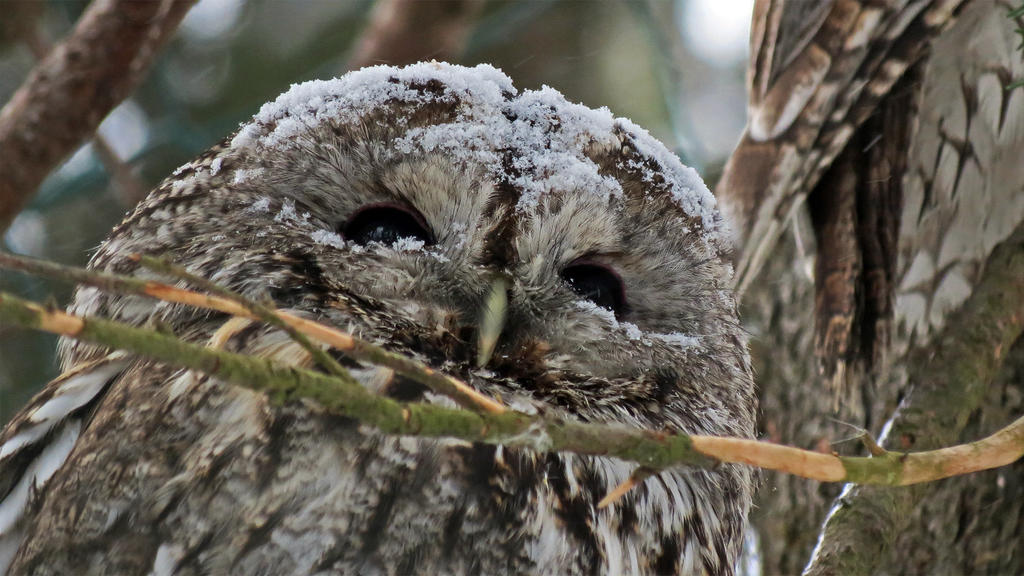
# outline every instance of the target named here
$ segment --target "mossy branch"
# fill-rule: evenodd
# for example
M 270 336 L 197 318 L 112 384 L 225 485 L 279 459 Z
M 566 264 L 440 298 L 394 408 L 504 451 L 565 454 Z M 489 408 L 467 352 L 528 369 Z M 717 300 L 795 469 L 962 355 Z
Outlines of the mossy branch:
M 402 403 L 371 393 L 352 378 L 284 366 L 270 361 L 185 342 L 171 335 L 106 320 L 78 317 L 0 292 L 0 323 L 45 331 L 133 353 L 214 376 L 232 384 L 265 393 L 272 403 L 281 404 L 301 399 L 312 400 L 332 414 L 353 418 L 387 433 L 432 437 L 446 437 L 547 451 L 568 451 L 583 454 L 615 456 L 659 468 L 682 464 L 710 464 L 709 460 L 694 449 L 688 436 L 632 429 L 619 426 L 586 424 L 562 419 L 535 417 L 509 410 L 498 413 L 483 413 L 419 403 Z
M 266 393 L 271 402 L 281 403 L 302 399 L 314 400 L 330 413 L 354 418 L 388 433 L 432 437 L 446 437 L 547 451 L 559 451 L 618 457 L 655 471 L 678 465 L 709 466 L 716 461 L 742 463 L 824 481 L 892 485 L 905 485 L 1005 465 L 1024 455 L 1024 417 L 1000 432 L 972 444 L 912 454 L 888 452 L 878 457 L 845 457 L 745 439 L 687 435 L 532 416 L 502 408 L 494 412 L 461 410 L 420 403 L 402 403 L 372 394 L 347 374 L 333 375 L 287 367 L 266 360 L 187 343 L 167 334 L 100 319 L 85 319 L 4 294 L 0 294 L 0 323 L 46 331 L 123 350 L 218 377 L 227 382 Z M 199 306 L 250 318 L 255 315 L 243 305 L 219 296 L 199 294 L 162 284 L 66 267 L 0 253 L 0 266 L 77 281 L 112 291 L 143 294 L 173 302 Z M 332 328 L 277 311 L 278 318 L 325 342 L 333 338 L 352 350 L 363 350 L 352 345 L 354 338 Z

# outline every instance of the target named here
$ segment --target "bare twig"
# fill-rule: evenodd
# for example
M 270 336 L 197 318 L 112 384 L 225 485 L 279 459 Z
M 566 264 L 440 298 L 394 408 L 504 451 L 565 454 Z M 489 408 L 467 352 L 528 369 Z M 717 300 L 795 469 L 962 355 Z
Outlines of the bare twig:
M 486 413 L 419 403 L 401 403 L 387 397 L 375 395 L 349 377 L 339 377 L 283 365 L 261 358 L 247 356 L 185 342 L 171 335 L 101 319 L 78 317 L 0 292 L 0 323 L 45 331 L 126 351 L 214 376 L 236 385 L 266 393 L 271 402 L 278 404 L 303 399 L 315 401 L 329 413 L 353 418 L 387 433 L 431 437 L 446 437 L 547 451 L 567 451 L 583 454 L 615 456 L 655 468 L 684 464 L 701 465 L 710 461 L 692 448 L 689 437 L 617 426 L 588 424 L 567 420 L 531 416 L 510 410 L 497 413 Z
M 120 157 L 106 138 L 98 132 L 93 137 L 92 143 L 97 156 L 107 172 L 112 182 L 122 204 L 129 207 L 134 205 L 144 198 L 148 190 L 141 180 L 133 173 L 131 166 Z
M 95 0 L 86 10 L 70 35 L 54 47 L 36 67 L 0 113 L 0 154 L 5 168 L 0 173 L 0 231 L 4 230 L 51 170 L 95 131 L 104 117 L 136 88 L 158 49 L 166 42 L 195 0 L 163 0 L 159 2 L 135 2 L 128 0 Z
M 290 337 L 308 352 L 316 362 L 328 372 L 337 375 L 348 375 L 348 371 L 320 347 L 314 344 L 303 334 L 282 319 L 278 311 L 270 307 L 255 302 L 241 295 L 188 272 L 188 271 L 163 260 L 144 255 L 136 255 L 133 259 L 145 267 L 151 270 L 176 277 L 215 294 L 235 302 L 244 307 L 250 314 L 271 325 L 286 332 Z
M 439 393 L 449 396 L 462 406 L 475 410 L 497 413 L 505 411 L 504 406 L 455 378 L 436 371 L 409 358 L 396 354 L 332 328 L 285 312 L 274 310 L 275 315 L 297 331 L 346 353 L 353 358 L 386 367 Z M 47 277 L 90 285 L 109 292 L 143 295 L 166 301 L 252 318 L 260 317 L 245 306 L 228 297 L 204 295 L 165 284 L 60 265 L 55 263 L 0 252 L 0 268 L 9 268 Z
M 349 70 L 376 64 L 405 65 L 421 60 L 448 60 L 458 56 L 462 49 L 472 24 L 483 7 L 484 0 L 379 0 L 374 8 L 370 24 L 358 42 L 348 64 Z
M 646 467 L 639 467 L 623 482 L 607 494 L 602 500 L 598 502 L 597 509 L 603 509 L 615 503 L 628 493 L 631 489 L 642 484 L 649 477 L 657 473 L 657 471 Z

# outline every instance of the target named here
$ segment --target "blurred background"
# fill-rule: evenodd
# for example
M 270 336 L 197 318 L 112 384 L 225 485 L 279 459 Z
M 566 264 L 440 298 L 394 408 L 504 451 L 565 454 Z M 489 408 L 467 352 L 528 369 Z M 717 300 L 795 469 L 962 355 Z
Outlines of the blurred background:
M 110 114 L 99 130 L 101 138 L 81 148 L 47 179 L 29 206 L 16 219 L 0 240 L 3 250 L 83 266 L 104 236 L 145 193 L 179 166 L 223 137 L 294 82 L 338 76 L 347 70 L 372 17 L 373 1 L 200 0 L 191 10 L 138 91 Z M 571 99 L 593 107 L 607 106 L 615 115 L 629 117 L 663 141 L 712 186 L 745 124 L 745 74 L 752 0 L 672 0 L 620 1 L 488 0 L 467 29 L 460 48 L 445 58 L 461 64 L 491 63 L 509 75 L 520 90 L 550 85 Z M 31 0 L 23 10 L 9 11 L 0 27 L 0 101 L 6 102 L 43 53 L 71 29 L 87 2 Z M 0 425 L 4 422 L 57 372 L 54 336 L 0 327 Z M 0 270 L 0 288 L 39 301 L 67 304 L 72 287 Z

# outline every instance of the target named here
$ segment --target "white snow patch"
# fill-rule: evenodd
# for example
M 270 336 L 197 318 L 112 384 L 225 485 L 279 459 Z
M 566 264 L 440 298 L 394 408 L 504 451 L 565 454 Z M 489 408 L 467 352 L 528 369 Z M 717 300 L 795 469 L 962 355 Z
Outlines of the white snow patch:
M 577 308 L 598 316 L 614 330 L 622 330 L 627 338 L 633 341 L 637 341 L 646 346 L 653 346 L 652 338 L 659 340 L 667 344 L 683 350 L 689 349 L 700 345 L 699 337 L 683 334 L 678 332 L 670 333 L 661 333 L 645 332 L 636 325 L 628 322 L 619 322 L 611 310 L 599 306 L 588 300 L 580 300 L 575 303 Z
M 634 341 L 638 341 L 648 346 L 652 343 L 646 338 L 644 333 L 639 327 L 634 324 L 626 322 L 619 322 L 612 311 L 606 308 L 597 305 L 591 301 L 587 300 L 580 300 L 575 303 L 577 308 L 588 312 L 600 318 L 614 330 L 622 330 L 627 338 Z
M 196 181 L 196 175 L 190 175 L 183 178 L 176 180 L 172 183 L 171 189 L 174 194 L 179 194 L 184 190 L 194 185 Z
M 231 183 L 236 185 L 246 183 L 246 182 L 260 178 L 264 172 L 264 168 L 254 168 L 250 169 L 236 169 Z
M 450 258 L 439 250 L 433 250 L 425 252 L 436 260 L 442 263 L 446 263 L 450 262 Z
M 287 221 L 303 223 L 308 221 L 310 214 L 307 212 L 300 214 L 296 211 L 294 201 L 290 199 L 285 199 L 282 204 L 281 208 L 274 218 L 274 222 L 283 222 Z
M 317 80 L 294 85 L 274 101 L 263 105 L 251 123 L 243 126 L 231 143 L 232 148 L 281 145 L 308 128 L 325 121 L 351 121 L 394 102 L 425 103 L 446 98 L 453 100 L 456 95 L 463 100 L 502 101 L 502 92 L 516 92 L 511 82 L 500 70 L 487 65 L 479 65 L 471 69 L 439 63 L 421 63 L 401 68 L 382 66 L 369 67 L 333 80 Z M 414 87 L 427 85 L 433 81 L 439 82 L 445 91 L 441 97 Z
M 220 171 L 222 164 L 223 158 L 217 157 L 211 162 L 210 167 L 210 171 L 211 175 L 216 175 Z
M 578 309 L 586 311 L 601 318 L 612 327 L 615 329 L 619 329 L 619 324 L 612 311 L 606 308 L 598 306 L 594 302 L 587 300 L 578 300 L 575 304 Z
M 262 197 L 253 202 L 246 211 L 253 212 L 268 212 L 270 207 L 270 199 L 266 197 Z
M 644 340 L 644 333 L 634 324 L 625 322 L 621 322 L 620 326 L 625 329 L 627 337 L 632 340 Z
M 650 336 L 658 339 L 683 350 L 699 346 L 701 340 L 697 337 L 677 332 L 665 334 L 659 333 L 652 333 Z
M 601 173 L 597 164 L 586 156 L 590 151 L 630 144 L 647 162 L 630 162 L 646 183 L 663 180 L 672 199 L 689 218 L 700 221 L 707 246 L 723 250 L 729 237 L 713 196 L 694 169 L 684 166 L 665 146 L 627 119 L 615 118 L 607 108 L 592 109 L 568 101 L 550 86 L 518 93 L 510 79 L 497 69 L 487 65 L 468 68 L 433 62 L 399 68 L 377 65 L 335 79 L 297 84 L 273 101 L 265 104 L 249 123 L 242 126 L 230 145 L 235 149 L 269 149 L 301 145 L 301 139 L 312 129 L 324 124 L 354 124 L 383 109 L 395 110 L 405 104 L 411 112 L 423 105 L 440 102 L 458 102 L 453 119 L 447 123 L 412 128 L 391 143 L 400 154 L 442 153 L 456 165 L 483 166 L 497 180 L 509 182 L 522 192 L 516 206 L 519 211 L 534 211 L 547 193 L 585 191 L 609 203 L 623 194 L 617 180 Z M 235 174 L 236 183 L 256 175 L 240 169 Z M 401 124 L 409 119 L 396 114 L 389 122 Z
M 323 245 L 339 249 L 343 248 L 345 245 L 344 241 L 339 234 L 327 230 L 321 229 L 313 232 L 310 235 L 312 239 L 316 244 Z
M 404 252 L 408 252 L 421 251 L 425 244 L 422 240 L 417 239 L 413 237 L 401 237 L 393 243 L 392 248 L 397 251 Z

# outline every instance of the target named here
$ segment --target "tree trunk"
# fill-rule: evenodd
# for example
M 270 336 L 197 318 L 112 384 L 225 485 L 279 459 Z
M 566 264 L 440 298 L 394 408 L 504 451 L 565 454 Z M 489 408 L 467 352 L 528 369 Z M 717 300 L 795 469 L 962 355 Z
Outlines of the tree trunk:
M 802 208 L 745 297 L 746 320 L 753 334 L 762 405 L 762 434 L 778 442 L 850 453 L 862 451 L 856 442 L 828 445 L 857 433 L 840 421 L 880 433 L 900 401 L 915 402 L 906 358 L 916 351 L 929 350 L 934 336 L 975 289 L 993 249 L 1024 221 L 1024 89 L 1006 90 L 1011 82 L 1024 77 L 1024 64 L 1013 29 L 1022 25 L 1006 17 L 1012 6 L 993 0 L 974 0 L 963 5 L 954 24 L 939 34 L 925 55 L 874 108 L 810 190 L 808 205 Z M 917 504 L 907 516 L 885 506 L 886 498 L 851 498 L 849 506 L 864 506 L 857 520 L 831 518 L 869 537 L 885 524 L 894 530 L 879 532 L 881 553 L 865 548 L 843 552 L 842 561 L 818 557 L 813 573 L 845 573 L 852 565 L 860 573 L 1024 573 L 1024 554 L 1019 547 L 1024 535 L 1024 464 L 910 489 L 871 489 L 875 495 L 890 490 L 911 490 Z M 759 535 L 764 574 L 796 573 L 805 567 L 839 488 L 766 472 L 752 518 Z M 1017 341 L 979 408 L 963 415 L 967 423 L 958 441 L 973 441 L 1007 424 L 1024 409 L 1024 343 Z M 836 536 L 828 535 L 821 546 L 827 550 Z

